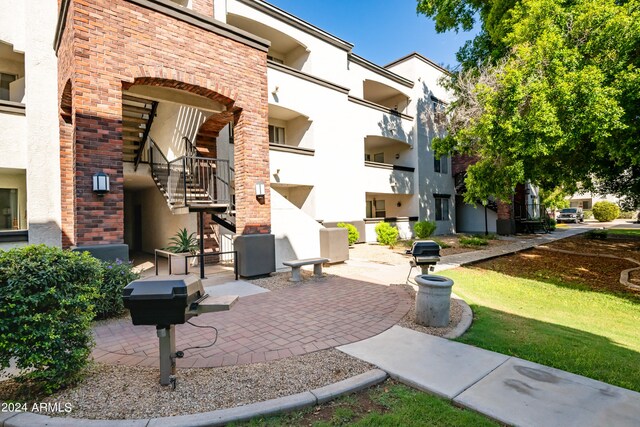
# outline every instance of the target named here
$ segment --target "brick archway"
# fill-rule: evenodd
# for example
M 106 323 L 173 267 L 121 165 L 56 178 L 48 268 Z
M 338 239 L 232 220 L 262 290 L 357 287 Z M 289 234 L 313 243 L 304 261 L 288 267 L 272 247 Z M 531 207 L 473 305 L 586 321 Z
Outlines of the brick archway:
M 181 72 L 175 69 L 159 66 L 143 66 L 145 65 L 128 69 L 126 74 L 123 78 L 123 89 L 128 90 L 131 86 L 138 85 L 142 85 L 171 88 L 185 91 L 194 94 L 199 95 L 220 103 L 230 109 L 234 104 L 238 96 L 237 90 L 233 90 L 225 85 L 212 79 L 193 74 Z

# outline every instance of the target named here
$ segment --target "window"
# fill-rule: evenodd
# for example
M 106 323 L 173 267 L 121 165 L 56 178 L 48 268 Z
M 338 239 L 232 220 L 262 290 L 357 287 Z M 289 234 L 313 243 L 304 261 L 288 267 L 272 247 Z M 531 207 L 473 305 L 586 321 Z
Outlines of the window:
M 449 199 L 446 197 L 441 197 L 435 196 L 435 216 L 436 221 L 449 221 Z
M 10 100 L 10 83 L 16 80 L 17 76 L 10 74 L 0 73 L 0 100 Z
M 18 208 L 18 189 L 0 189 L 0 230 L 15 230 L 19 229 Z
M 272 125 L 268 125 L 269 135 L 269 142 L 275 144 L 285 144 L 285 128 Z
M 367 210 L 366 214 L 367 218 L 384 218 L 386 215 L 385 204 L 385 200 L 374 200 L 372 201 L 367 201 Z
M 374 162 L 380 163 L 384 163 L 384 153 L 375 153 L 373 159 L 374 157 Z
M 434 171 L 438 173 L 447 174 L 448 174 L 448 156 L 443 156 L 439 158 L 438 158 L 434 156 Z

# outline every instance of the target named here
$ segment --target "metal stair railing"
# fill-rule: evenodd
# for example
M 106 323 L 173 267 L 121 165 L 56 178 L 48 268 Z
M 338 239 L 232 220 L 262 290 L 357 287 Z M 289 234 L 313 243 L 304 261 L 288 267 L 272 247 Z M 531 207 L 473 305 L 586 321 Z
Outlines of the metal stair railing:
M 170 205 L 175 208 L 184 207 L 204 208 L 216 206 L 222 207 L 226 206 L 227 213 L 231 210 L 233 189 L 231 182 L 233 178 L 233 173 L 228 160 L 202 157 L 195 155 L 193 151 L 189 150 L 190 154 L 169 161 L 152 138 L 149 138 L 149 160 L 152 173 L 158 186 L 164 193 Z

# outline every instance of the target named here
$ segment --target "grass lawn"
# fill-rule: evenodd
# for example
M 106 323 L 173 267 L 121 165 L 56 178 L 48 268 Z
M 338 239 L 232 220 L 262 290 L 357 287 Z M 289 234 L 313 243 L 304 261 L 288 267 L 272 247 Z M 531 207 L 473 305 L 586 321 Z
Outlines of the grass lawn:
M 591 291 L 577 284 L 557 283 L 520 278 L 478 268 L 459 268 L 441 273 L 456 281 L 453 290 L 470 304 L 474 313 L 473 326 L 458 340 L 472 345 L 547 365 L 623 387 L 640 391 L 640 300 Z
M 616 235 L 639 237 L 640 239 L 640 229 L 622 229 L 617 228 L 613 229 L 607 229 L 607 234 Z
M 453 406 L 450 402 L 391 381 L 387 381 L 381 385 L 354 395 L 349 395 L 320 406 L 277 416 L 262 418 L 256 418 L 247 423 L 231 424 L 237 426 L 296 426 L 305 425 L 317 427 L 330 426 L 401 426 L 405 427 L 440 426 L 497 426 L 500 425 L 476 413 Z

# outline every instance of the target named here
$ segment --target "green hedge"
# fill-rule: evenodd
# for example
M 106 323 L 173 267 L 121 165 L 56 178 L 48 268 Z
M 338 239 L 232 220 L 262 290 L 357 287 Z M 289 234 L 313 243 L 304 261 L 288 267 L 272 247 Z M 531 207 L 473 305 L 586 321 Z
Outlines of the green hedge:
M 101 262 L 86 253 L 80 253 L 39 245 L 14 249 L 0 253 L 0 367 L 5 368 L 9 366 L 9 360 L 14 357 L 22 375 L 18 380 L 27 381 L 42 392 L 49 393 L 76 382 L 80 377 L 88 361 L 93 343 L 91 329 L 91 322 L 94 316 L 94 304 L 102 274 Z
M 346 228 L 348 232 L 348 237 L 349 245 L 354 245 L 359 239 L 359 233 L 354 225 L 347 223 L 346 223 L 341 222 L 337 224 L 337 227 L 344 228 Z
M 414 233 L 418 239 L 424 239 L 430 237 L 435 231 L 437 226 L 435 221 L 417 221 L 414 226 Z
M 95 317 L 98 319 L 104 319 L 120 315 L 124 310 L 122 298 L 122 290 L 130 282 L 139 278 L 139 274 L 133 272 L 131 264 L 117 259 L 115 262 L 102 262 L 102 279 L 100 282 L 98 290 L 98 297 L 95 302 Z
M 595 219 L 600 222 L 607 222 L 612 221 L 617 218 L 620 214 L 620 209 L 618 205 L 612 202 L 604 201 L 594 203 L 592 211 Z
M 385 222 L 382 222 L 376 225 L 375 230 L 377 236 L 377 240 L 379 243 L 393 247 L 395 246 L 398 240 L 399 233 L 398 229 Z
M 479 236 L 464 236 L 459 238 L 459 243 L 464 247 L 477 247 L 484 246 L 488 245 L 488 240 L 483 238 Z

